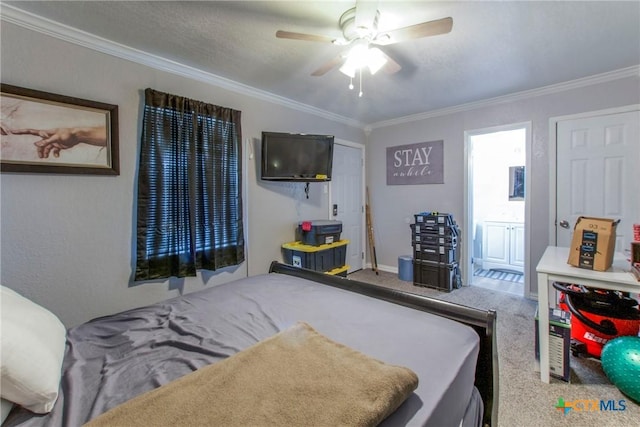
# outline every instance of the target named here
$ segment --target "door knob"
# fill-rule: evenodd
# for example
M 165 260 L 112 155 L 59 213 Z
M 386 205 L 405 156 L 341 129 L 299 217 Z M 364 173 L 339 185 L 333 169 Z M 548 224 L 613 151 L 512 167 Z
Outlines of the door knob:
M 560 226 L 560 227 L 568 229 L 570 226 L 569 227 L 569 222 L 565 220 L 561 220 L 559 224 Z

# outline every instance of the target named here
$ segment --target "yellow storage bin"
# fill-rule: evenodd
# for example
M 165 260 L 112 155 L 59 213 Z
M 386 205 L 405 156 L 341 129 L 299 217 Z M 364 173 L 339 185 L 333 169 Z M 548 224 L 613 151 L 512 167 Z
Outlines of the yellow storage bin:
M 327 272 L 326 273 L 326 274 L 339 276 L 346 277 L 348 272 L 348 269 L 351 267 L 348 265 L 344 265 L 344 266 L 336 268 Z
M 334 269 L 344 267 L 346 259 L 346 248 L 349 241 L 345 239 L 333 243 L 316 246 L 303 244 L 299 241 L 286 243 L 282 245 L 284 262 L 295 267 L 310 269 L 317 271 L 328 272 Z

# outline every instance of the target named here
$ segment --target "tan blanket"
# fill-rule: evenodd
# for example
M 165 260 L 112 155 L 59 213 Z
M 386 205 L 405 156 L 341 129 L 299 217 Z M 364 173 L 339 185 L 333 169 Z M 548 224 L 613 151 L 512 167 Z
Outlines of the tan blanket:
M 205 367 L 165 385 L 141 395 L 104 413 L 85 425 L 90 427 L 159 426 L 348 426 L 375 426 L 399 407 L 418 385 L 416 373 L 407 368 L 389 365 L 335 342 L 320 334 L 305 323 L 298 324 L 220 362 Z

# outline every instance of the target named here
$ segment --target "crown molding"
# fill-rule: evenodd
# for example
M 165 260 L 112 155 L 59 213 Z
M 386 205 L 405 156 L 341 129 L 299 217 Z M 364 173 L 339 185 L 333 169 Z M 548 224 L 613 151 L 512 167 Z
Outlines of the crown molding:
M 560 83 L 497 97 L 459 105 L 447 108 L 439 109 L 369 124 L 366 128 L 372 129 L 422 120 L 462 112 L 473 110 L 510 102 L 514 102 L 535 97 L 584 87 L 634 76 L 640 76 L 640 65 L 635 65 L 630 67 Z
M 154 69 L 193 79 L 244 95 L 324 118 L 350 126 L 362 129 L 364 124 L 358 121 L 339 115 L 268 92 L 192 67 L 118 43 L 97 36 L 36 15 L 22 10 L 11 5 L 1 4 L 0 16 L 1 20 L 36 32 L 122 59 L 150 67 Z

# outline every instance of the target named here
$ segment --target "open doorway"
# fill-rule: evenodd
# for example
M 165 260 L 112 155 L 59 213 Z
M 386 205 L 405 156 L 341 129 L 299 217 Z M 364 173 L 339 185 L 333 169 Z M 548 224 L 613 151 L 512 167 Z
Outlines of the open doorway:
M 467 204 L 466 211 L 467 225 L 466 272 L 466 284 L 523 296 L 527 294 L 525 284 L 527 273 L 526 215 L 527 143 L 530 132 L 530 124 L 515 124 L 496 128 L 484 129 L 466 133 L 467 166 Z

